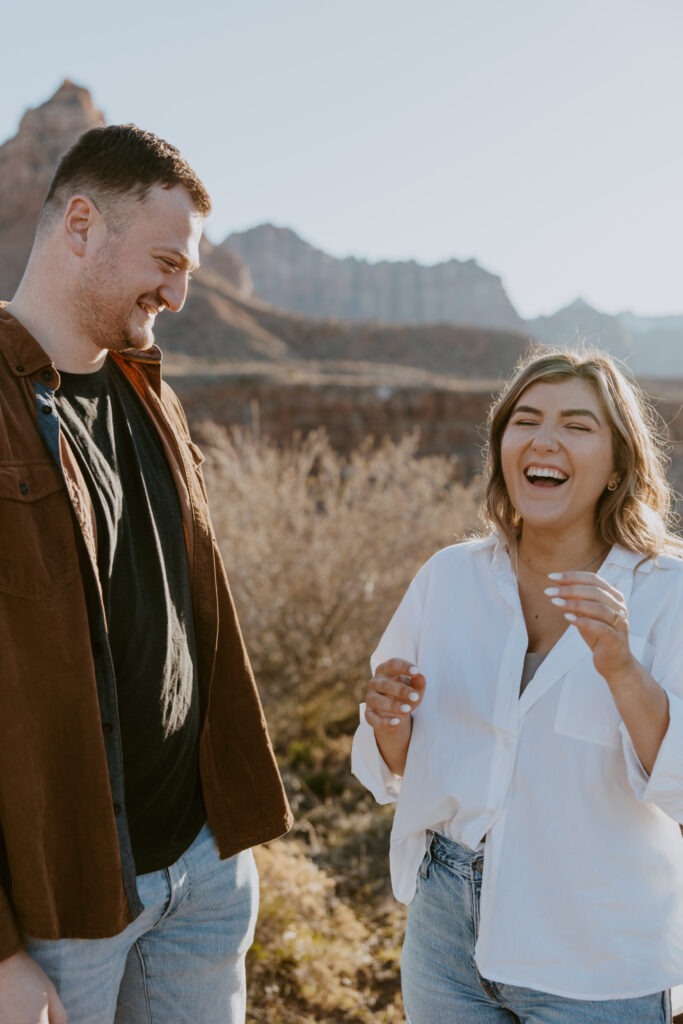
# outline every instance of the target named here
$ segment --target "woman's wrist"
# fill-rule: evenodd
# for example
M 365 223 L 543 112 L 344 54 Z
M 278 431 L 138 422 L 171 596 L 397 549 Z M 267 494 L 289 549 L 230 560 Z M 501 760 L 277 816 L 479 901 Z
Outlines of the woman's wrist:
M 409 746 L 412 733 L 412 716 L 408 715 L 390 730 L 375 727 L 374 732 L 377 745 L 384 762 L 392 773 L 398 776 L 403 776 Z
M 611 670 L 603 675 L 614 696 L 618 693 L 627 696 L 642 694 L 652 691 L 652 685 L 654 681 L 644 668 L 631 654 L 624 665 Z

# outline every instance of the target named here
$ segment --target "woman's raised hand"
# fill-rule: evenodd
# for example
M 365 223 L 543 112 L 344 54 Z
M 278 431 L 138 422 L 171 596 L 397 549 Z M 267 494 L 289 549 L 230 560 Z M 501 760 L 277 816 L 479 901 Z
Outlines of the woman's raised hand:
M 375 729 L 385 729 L 396 732 L 400 726 L 410 720 L 411 713 L 421 702 L 425 688 L 425 679 L 417 667 L 401 659 L 392 659 L 379 665 L 373 677 L 368 684 L 366 694 L 366 721 Z
M 595 669 L 605 678 L 641 763 L 647 772 L 651 772 L 669 725 L 669 706 L 667 693 L 632 654 L 629 645 L 628 613 L 623 595 L 603 579 L 595 574 L 583 572 L 551 574 L 553 586 L 544 591 L 556 604 L 563 608 L 566 617 L 577 629 L 592 651 Z
M 631 668 L 634 660 L 629 647 L 628 611 L 622 594 L 597 574 L 586 572 L 565 572 L 551 574 L 552 585 L 545 589 L 545 594 L 549 596 L 554 604 L 563 608 L 567 620 L 574 625 L 592 651 L 595 668 L 607 681 Z
M 373 677 L 367 684 L 365 716 L 367 722 L 374 730 L 378 747 L 387 766 L 397 775 L 403 775 L 412 729 L 412 712 L 418 707 L 424 696 L 426 681 L 419 669 L 408 661 L 395 658 L 387 661 L 378 666 Z

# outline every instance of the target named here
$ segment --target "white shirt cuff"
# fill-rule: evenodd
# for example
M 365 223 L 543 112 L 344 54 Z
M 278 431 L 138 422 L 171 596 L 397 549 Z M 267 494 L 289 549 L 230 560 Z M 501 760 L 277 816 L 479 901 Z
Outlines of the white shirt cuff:
M 389 770 L 378 748 L 374 731 L 365 719 L 365 704 L 360 704 L 360 724 L 353 739 L 351 767 L 353 773 L 359 780 L 373 795 L 378 803 L 383 804 L 395 802 L 400 792 L 402 779 Z
M 626 763 L 628 780 L 638 799 L 645 799 L 645 792 L 649 783 L 650 777 L 643 766 L 636 752 L 626 726 L 621 722 L 620 729 L 622 736 L 622 742 Z
M 638 799 L 653 802 L 677 821 L 683 820 L 683 699 L 666 689 L 669 706 L 669 724 L 659 749 L 652 771 L 648 774 L 639 759 L 625 725 L 620 725 L 629 781 Z

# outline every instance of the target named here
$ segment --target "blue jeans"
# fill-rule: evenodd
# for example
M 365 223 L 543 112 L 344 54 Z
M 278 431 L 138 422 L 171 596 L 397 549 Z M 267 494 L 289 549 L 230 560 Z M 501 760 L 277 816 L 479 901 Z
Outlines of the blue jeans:
M 410 907 L 402 958 L 402 989 L 409 1024 L 671 1024 L 670 993 L 662 992 L 638 998 L 598 1001 L 573 1000 L 531 989 L 489 981 L 479 974 L 473 957 L 478 928 L 482 855 L 439 835 L 435 835 L 420 868 L 416 895 Z
M 26 949 L 55 984 L 70 1024 L 239 1024 L 245 1020 L 246 990 L 244 960 L 252 941 L 258 905 L 258 876 L 250 849 L 221 862 L 210 826 L 206 824 L 188 850 L 169 868 L 138 876 L 137 885 L 145 911 L 121 933 L 111 938 L 44 940 L 26 937 Z

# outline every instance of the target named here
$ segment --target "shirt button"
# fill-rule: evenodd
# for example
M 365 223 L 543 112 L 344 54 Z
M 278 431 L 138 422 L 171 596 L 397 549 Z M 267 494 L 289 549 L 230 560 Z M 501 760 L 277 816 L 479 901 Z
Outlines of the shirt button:
M 111 735 L 113 731 L 113 725 L 107 721 L 102 724 L 102 730 L 105 735 Z
M 48 415 L 52 414 L 52 407 L 49 405 L 44 405 L 41 410 L 43 414 Z
M 19 485 L 20 494 L 25 495 L 29 493 L 29 485 L 25 481 L 21 481 Z
M 41 379 L 45 382 L 50 382 L 53 378 L 53 371 L 47 370 L 41 374 Z
M 116 802 L 113 804 L 113 808 L 115 815 L 119 815 L 121 812 L 122 808 L 120 803 Z
M 17 365 L 16 364 L 15 369 L 18 373 L 22 373 L 26 371 L 23 365 Z
M 93 652 L 97 654 L 101 654 L 103 650 L 103 646 L 101 643 L 97 642 L 93 644 Z
M 509 749 L 513 744 L 513 739 L 510 737 L 506 736 L 503 740 L 503 744 L 505 748 Z

